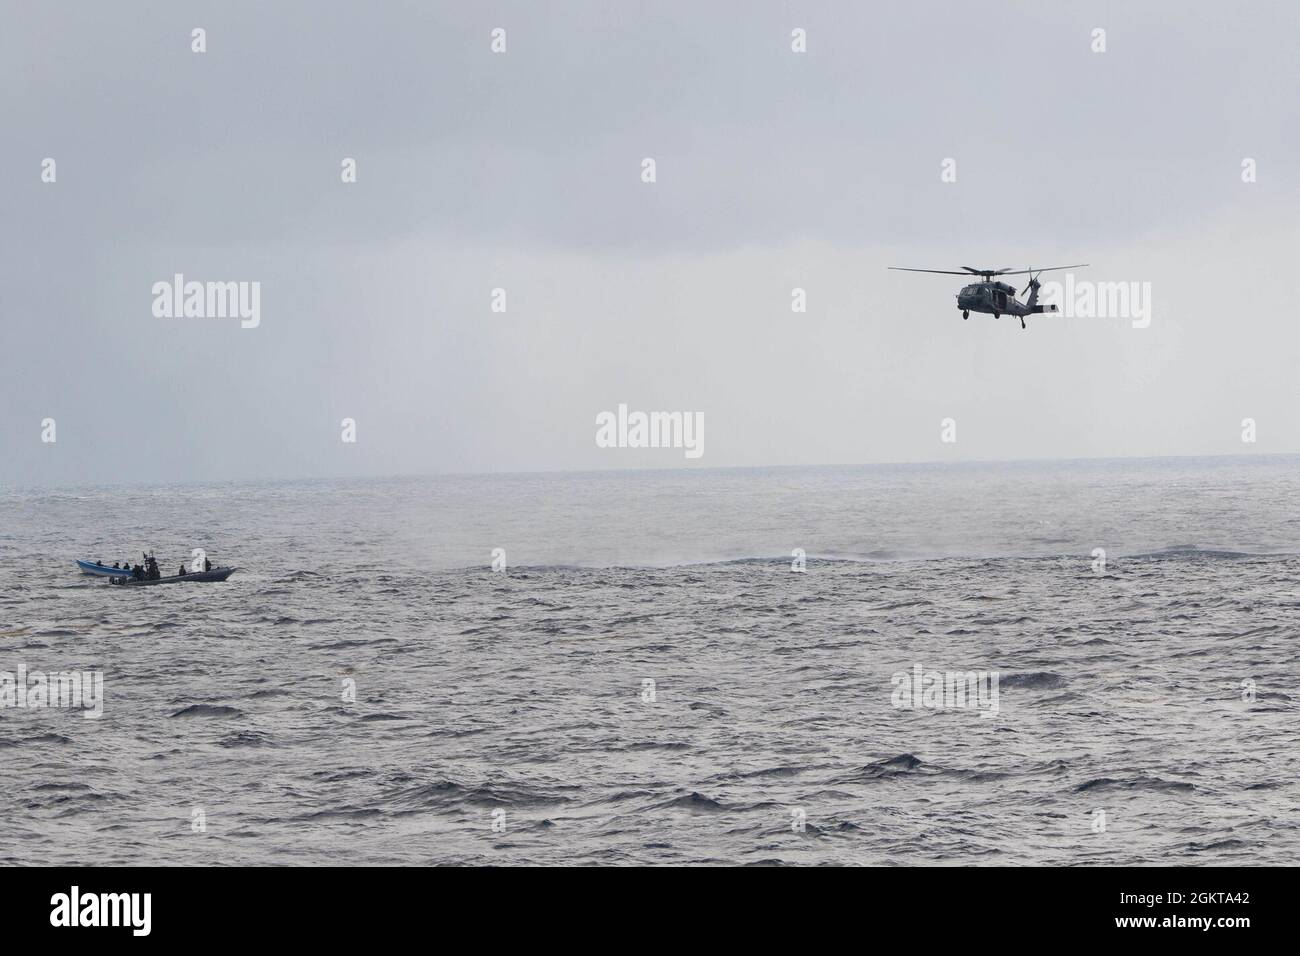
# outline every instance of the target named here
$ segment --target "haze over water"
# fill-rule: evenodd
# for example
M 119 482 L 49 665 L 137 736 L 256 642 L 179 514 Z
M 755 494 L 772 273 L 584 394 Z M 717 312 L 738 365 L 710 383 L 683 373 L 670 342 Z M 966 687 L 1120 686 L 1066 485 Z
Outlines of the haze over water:
M 72 711 L 0 709 L 0 858 L 9 863 L 833 862 L 838 863 L 1283 863 L 1297 858 L 1295 704 L 1300 567 L 1300 458 L 1268 457 L 477 476 L 11 491 L 0 494 L 0 566 L 12 586 L 0 596 L 0 671 L 102 669 L 105 716 L 91 721 Z M 170 571 L 196 547 L 241 569 L 228 583 L 120 590 L 77 575 L 73 559 L 131 560 L 151 548 Z M 892 674 L 922 668 L 1000 674 L 1000 710 L 895 708 Z M 794 548 L 807 552 L 806 573 L 790 572 Z M 490 570 L 493 548 L 505 549 L 507 571 Z M 1094 571 L 1093 548 L 1106 549 L 1105 571 Z

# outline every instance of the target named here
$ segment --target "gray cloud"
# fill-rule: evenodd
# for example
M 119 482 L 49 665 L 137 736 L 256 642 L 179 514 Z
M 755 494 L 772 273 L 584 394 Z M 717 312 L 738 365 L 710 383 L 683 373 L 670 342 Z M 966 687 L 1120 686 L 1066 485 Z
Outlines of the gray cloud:
M 679 455 L 596 449 L 594 415 L 617 405 L 704 411 L 709 424 L 705 465 L 1238 452 L 1241 417 L 1259 420 L 1259 451 L 1296 450 L 1295 329 L 1287 281 L 1296 244 L 1297 10 L 1291 3 L 1252 4 L 1247 15 L 1208 4 L 1100 4 L 1058 11 L 1039 4 L 923 4 L 886 10 L 854 3 L 469 5 L 143 4 L 122 8 L 77 3 L 11 9 L 0 37 L 3 205 L 0 209 L 0 343 L 4 355 L 1 481 L 20 482 L 686 465 Z M 1089 260 L 1092 278 L 1152 282 L 1157 320 L 1143 331 L 1117 320 L 1042 318 L 1026 333 L 983 315 L 963 324 L 951 303 L 960 279 L 885 273 L 884 266 L 1018 265 Z M 263 324 L 153 318 L 149 286 L 178 272 L 195 279 L 260 280 Z M 938 420 L 958 418 L 959 444 L 938 445 Z M 509 313 L 492 316 L 487 297 L 494 286 L 508 288 Z M 359 420 L 359 444 L 338 442 L 341 417 Z M 809 53 L 789 53 L 791 27 L 808 29 Z M 505 26 L 510 52 L 492 56 L 487 34 Z M 209 53 L 189 53 L 189 30 L 207 28 Z M 338 182 L 342 157 L 358 159 L 359 183 Z M 809 313 L 788 311 L 794 285 L 808 288 Z M 40 420 L 58 419 L 58 445 L 40 444 Z M 58 159 L 58 184 L 38 181 L 43 156 Z M 641 157 L 657 159 L 658 183 L 638 182 Z M 1259 182 L 1239 181 L 1242 157 L 1258 159 Z M 942 158 L 957 159 L 958 183 L 939 182 Z M 1107 53 L 1089 51 L 1092 28 L 1107 29 Z

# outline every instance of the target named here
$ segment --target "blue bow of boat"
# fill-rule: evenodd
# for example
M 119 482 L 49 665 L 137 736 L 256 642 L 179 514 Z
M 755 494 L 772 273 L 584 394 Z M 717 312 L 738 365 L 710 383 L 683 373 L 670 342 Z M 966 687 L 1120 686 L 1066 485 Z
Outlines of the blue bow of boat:
M 118 568 L 108 567 L 88 561 L 77 560 L 77 564 L 82 571 L 87 574 L 114 577 L 129 577 L 131 574 L 131 568 Z

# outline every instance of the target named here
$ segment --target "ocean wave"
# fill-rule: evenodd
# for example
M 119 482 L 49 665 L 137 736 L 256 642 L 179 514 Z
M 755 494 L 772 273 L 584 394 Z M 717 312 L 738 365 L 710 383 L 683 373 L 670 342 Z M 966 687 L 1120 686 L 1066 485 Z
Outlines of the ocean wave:
M 1078 543 L 1076 548 L 1035 550 L 1011 547 L 1004 551 L 954 548 L 938 549 L 883 549 L 861 552 L 807 552 L 804 557 L 807 571 L 817 565 L 849 567 L 860 565 L 931 564 L 942 562 L 962 564 L 998 563 L 1079 562 L 1086 569 L 1093 560 L 1091 543 Z M 672 569 L 704 571 L 738 567 L 790 569 L 794 557 L 789 552 L 775 555 L 742 555 L 708 558 L 657 559 L 653 561 L 619 560 L 581 564 L 561 563 L 517 564 L 498 576 L 480 564 L 455 568 L 462 574 L 487 574 L 506 582 L 512 575 L 568 573 L 630 572 Z M 1185 561 L 1300 557 L 1300 548 L 1280 549 L 1261 545 L 1253 548 L 1182 545 L 1134 550 L 1118 547 L 1111 550 L 1108 559 L 1112 564 L 1122 561 L 1180 560 Z M 1082 578 L 1097 577 L 1089 571 Z M 1000 596 L 983 599 L 1001 600 Z
M 1068 682 L 1067 678 L 1059 674 L 1048 672 L 1004 672 L 999 674 L 999 688 L 1056 689 L 1065 686 Z
M 208 704 L 192 704 L 168 715 L 173 718 L 205 717 L 220 718 L 244 716 L 244 711 L 232 706 Z
M 14 747 L 32 745 L 43 745 L 48 744 L 65 745 L 73 743 L 72 739 L 60 734 L 46 733 L 22 739 L 0 738 L 0 747 Z
M 656 807 L 667 808 L 685 809 L 694 812 L 704 812 L 708 813 L 724 811 L 726 807 L 718 800 L 695 791 L 689 793 L 655 805 Z
M 1115 790 L 1147 790 L 1167 792 L 1190 792 L 1196 789 L 1190 782 L 1170 781 L 1155 777 L 1143 775 L 1133 777 L 1122 779 L 1103 777 L 1090 780 L 1075 787 L 1075 792 Z

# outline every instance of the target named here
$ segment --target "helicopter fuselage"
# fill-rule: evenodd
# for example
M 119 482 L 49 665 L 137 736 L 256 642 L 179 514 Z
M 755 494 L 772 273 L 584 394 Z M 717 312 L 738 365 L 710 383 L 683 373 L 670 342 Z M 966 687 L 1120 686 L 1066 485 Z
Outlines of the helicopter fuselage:
M 958 310 L 998 315 L 1004 314 L 1023 316 L 1042 312 L 1042 307 L 1019 302 L 1015 297 L 1016 291 L 1015 287 L 1002 282 L 993 281 L 976 283 L 963 287 L 956 297 Z

